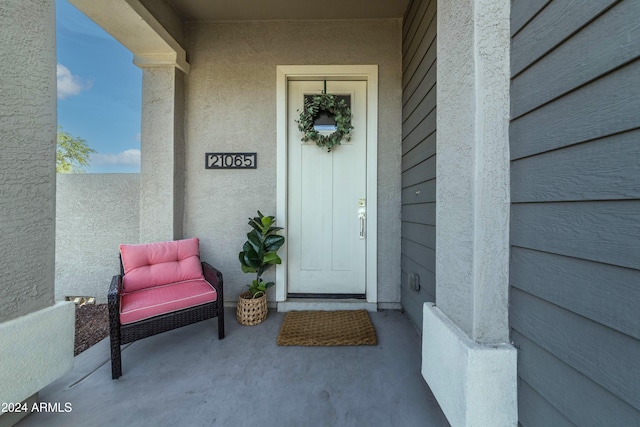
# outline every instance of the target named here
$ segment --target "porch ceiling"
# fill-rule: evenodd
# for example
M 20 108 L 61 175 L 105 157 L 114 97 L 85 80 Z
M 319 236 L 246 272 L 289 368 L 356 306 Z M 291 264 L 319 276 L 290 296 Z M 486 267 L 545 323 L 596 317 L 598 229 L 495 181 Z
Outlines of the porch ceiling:
M 389 18 L 401 18 L 406 10 L 409 0 L 324 0 L 320 1 L 298 0 L 219 0 L 215 1 L 205 0 L 166 0 L 185 21 L 227 21 L 250 20 L 288 20 L 311 19 L 366 19 Z

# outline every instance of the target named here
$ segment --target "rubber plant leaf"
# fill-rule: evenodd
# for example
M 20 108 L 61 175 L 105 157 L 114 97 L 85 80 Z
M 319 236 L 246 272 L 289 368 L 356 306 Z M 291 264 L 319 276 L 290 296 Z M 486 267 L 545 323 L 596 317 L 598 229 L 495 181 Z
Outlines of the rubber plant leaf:
M 256 273 L 257 271 L 257 269 L 255 268 L 246 266 L 244 263 L 241 263 L 241 270 L 245 273 Z
M 263 261 L 268 264 L 281 264 L 281 258 L 274 252 L 266 252 L 264 256 Z
M 282 227 L 270 227 L 267 233 L 265 234 L 269 235 L 277 232 L 283 229 Z
M 273 282 L 268 282 L 264 284 L 264 286 L 265 290 L 275 285 L 275 283 Z
M 255 218 L 250 220 L 248 224 L 257 231 L 261 233 L 262 233 L 262 224 L 260 220 Z
M 248 242 L 256 253 L 259 253 L 262 247 L 262 239 L 260 235 L 257 230 L 253 230 L 247 234 Z
M 273 218 L 269 216 L 270 217 L 265 217 L 261 218 L 261 222 L 263 229 L 264 230 L 268 230 L 270 226 L 271 226 L 273 222 Z
M 284 243 L 285 239 L 283 236 L 275 235 L 270 235 L 268 236 L 267 236 L 264 242 L 265 248 L 267 252 L 274 252 L 278 250 Z
M 250 250 L 244 253 L 244 264 L 249 267 L 255 268 L 259 268 L 261 264 L 261 260 L 257 253 L 253 250 Z

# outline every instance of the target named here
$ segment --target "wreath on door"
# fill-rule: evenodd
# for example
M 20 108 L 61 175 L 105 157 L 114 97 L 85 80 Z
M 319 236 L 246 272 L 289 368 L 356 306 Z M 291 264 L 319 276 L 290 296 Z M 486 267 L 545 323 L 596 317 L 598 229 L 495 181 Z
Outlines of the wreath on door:
M 350 142 L 350 133 L 353 128 L 351 121 L 352 115 L 351 110 L 344 99 L 340 99 L 335 95 L 323 93 L 309 98 L 305 97 L 303 110 L 300 115 L 299 120 L 297 120 L 299 130 L 303 133 L 302 142 L 313 141 L 320 147 L 326 147 L 328 152 L 331 152 L 334 146 L 340 145 L 343 138 Z M 319 131 L 314 128 L 314 122 L 318 115 L 325 111 L 332 115 L 336 123 L 336 130 L 332 133 L 328 135 L 322 135 Z

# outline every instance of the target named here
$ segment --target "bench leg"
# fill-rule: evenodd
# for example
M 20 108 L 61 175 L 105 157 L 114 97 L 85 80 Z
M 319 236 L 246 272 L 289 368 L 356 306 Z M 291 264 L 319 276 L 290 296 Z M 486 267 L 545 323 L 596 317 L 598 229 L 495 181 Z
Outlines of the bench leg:
M 111 339 L 111 357 L 112 375 L 112 379 L 117 379 L 122 375 L 121 360 L 121 351 L 120 344 L 113 339 Z
M 218 315 L 218 335 L 219 339 L 224 339 L 225 335 L 224 324 L 224 308 L 223 308 L 219 310 Z
M 111 336 L 111 357 L 112 375 L 112 379 L 117 379 L 122 375 L 121 358 L 121 349 L 119 341 L 120 340 L 114 339 L 116 337 Z
M 110 343 L 111 355 L 112 375 L 112 379 L 117 379 L 122 375 L 121 358 L 120 333 L 119 322 L 110 317 Z

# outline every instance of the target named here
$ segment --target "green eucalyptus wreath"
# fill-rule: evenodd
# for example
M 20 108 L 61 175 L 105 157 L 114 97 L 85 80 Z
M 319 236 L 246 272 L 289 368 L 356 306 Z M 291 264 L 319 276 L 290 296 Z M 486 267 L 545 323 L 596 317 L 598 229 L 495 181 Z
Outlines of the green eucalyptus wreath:
M 350 140 L 349 134 L 353 128 L 351 121 L 352 114 L 344 99 L 338 99 L 337 95 L 326 94 L 322 94 L 304 99 L 304 106 L 298 121 L 298 129 L 304 133 L 301 142 L 313 141 L 320 147 L 326 147 L 329 153 L 335 145 L 340 145 L 343 138 Z M 323 135 L 314 129 L 314 120 L 320 111 L 326 111 L 334 116 L 336 123 L 336 130 L 329 135 Z

